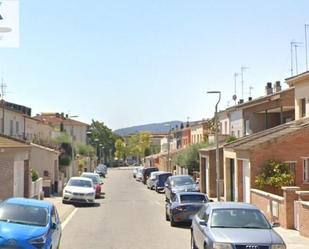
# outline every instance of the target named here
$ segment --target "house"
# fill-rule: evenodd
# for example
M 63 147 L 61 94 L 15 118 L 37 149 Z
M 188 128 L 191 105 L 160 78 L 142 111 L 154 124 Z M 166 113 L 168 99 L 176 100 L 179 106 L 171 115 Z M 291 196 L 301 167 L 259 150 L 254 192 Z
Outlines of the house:
M 294 120 L 294 87 L 291 86 L 287 89 L 281 91 L 281 86 L 279 81 L 277 81 L 272 89 L 272 83 L 267 83 L 265 89 L 266 95 L 259 98 L 253 99 L 249 98 L 248 102 L 240 102 L 238 105 L 225 109 L 229 117 L 229 125 L 230 135 L 234 136 L 238 138 L 256 133 L 257 132 L 274 127 L 281 124 Z
M 0 190 L 0 199 L 5 199 L 12 196 L 17 197 L 29 197 L 30 193 L 31 179 L 31 171 L 29 163 L 29 158 L 30 146 L 26 143 L 24 141 L 9 137 L 4 135 L 0 135 L 0 183 L 1 181 Z
M 201 121 L 193 122 L 190 124 L 191 134 L 191 143 L 194 144 L 201 143 L 205 142 L 208 138 L 208 134 L 210 133 L 210 127 L 209 120 L 203 120 Z
M 48 124 L 53 127 L 53 128 L 56 133 L 59 132 L 64 132 L 68 135 L 72 137 L 74 143 L 79 144 L 87 144 L 87 132 L 89 125 L 87 124 L 70 118 L 69 115 L 64 115 L 64 113 L 41 113 L 41 114 L 34 117 L 36 119 Z
M 46 196 L 48 196 L 52 193 L 56 192 L 57 193 L 61 191 L 63 187 L 58 183 L 62 183 L 63 178 L 59 169 L 59 163 L 58 159 L 60 152 L 56 150 L 36 144 L 32 143 L 30 145 L 30 164 L 32 169 L 38 171 L 39 177 L 43 177 L 43 188 Z

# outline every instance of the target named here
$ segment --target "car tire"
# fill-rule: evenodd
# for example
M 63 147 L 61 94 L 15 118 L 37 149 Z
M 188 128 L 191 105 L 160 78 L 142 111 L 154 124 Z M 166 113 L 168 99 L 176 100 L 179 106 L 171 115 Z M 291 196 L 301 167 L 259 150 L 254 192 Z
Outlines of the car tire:
M 167 215 L 167 210 L 165 213 L 166 221 L 170 221 L 170 218 L 168 214 Z
M 170 223 L 171 227 L 175 227 L 176 226 L 176 222 L 174 221 L 173 216 L 170 216 Z
M 64 204 L 68 204 L 69 202 L 65 200 L 62 200 L 63 205 Z
M 156 187 L 155 190 L 158 194 L 159 192 L 157 188 Z
M 191 230 L 191 249 L 198 249 L 195 243 L 194 238 Z

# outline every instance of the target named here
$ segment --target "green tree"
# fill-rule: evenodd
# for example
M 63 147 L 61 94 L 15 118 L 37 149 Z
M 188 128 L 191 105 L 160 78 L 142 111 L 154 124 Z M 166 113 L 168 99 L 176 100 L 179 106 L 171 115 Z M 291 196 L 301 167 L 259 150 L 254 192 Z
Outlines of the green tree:
M 260 173 L 256 178 L 255 182 L 258 186 L 258 187 L 262 189 L 267 185 L 272 186 L 277 188 L 281 188 L 283 186 L 288 186 L 293 184 L 294 182 L 294 176 L 290 169 L 288 164 L 284 163 L 281 163 L 274 160 L 270 160 L 265 163 L 261 169 Z
M 199 157 L 199 149 L 204 148 L 208 146 L 208 143 L 203 143 L 199 144 L 193 144 L 189 146 L 184 150 L 178 153 L 175 160 L 176 164 L 182 167 L 187 168 L 190 174 L 191 174 L 195 171 L 198 171 L 199 169 L 200 158 Z
M 115 151 L 115 140 L 120 137 L 115 134 L 114 134 L 110 128 L 109 128 L 102 122 L 92 120 L 92 123 L 90 127 L 91 132 L 90 137 L 90 143 L 94 148 L 98 148 L 98 147 L 100 143 L 104 147 L 103 151 L 105 159 L 109 161 L 113 159 L 112 156 L 114 155 Z M 97 156 L 99 156 L 99 150 L 97 150 Z
M 128 138 L 127 143 L 127 155 L 136 157 L 136 158 L 140 159 L 143 157 L 144 157 L 150 153 L 150 133 L 148 132 L 140 132 L 140 133 L 132 135 Z
M 115 149 L 116 149 L 115 153 L 115 157 L 117 157 L 119 159 L 124 159 L 126 152 L 125 154 L 126 150 L 126 146 L 125 143 L 122 139 L 118 138 L 115 143 Z
M 78 144 L 77 147 L 77 153 L 82 156 L 93 158 L 95 155 L 96 154 L 95 149 L 93 146 L 89 145 L 82 144 Z

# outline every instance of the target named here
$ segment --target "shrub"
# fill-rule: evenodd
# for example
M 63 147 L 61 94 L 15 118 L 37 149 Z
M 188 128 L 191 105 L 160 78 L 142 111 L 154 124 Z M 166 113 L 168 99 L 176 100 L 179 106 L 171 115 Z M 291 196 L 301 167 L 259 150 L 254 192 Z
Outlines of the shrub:
M 70 156 L 66 155 L 61 155 L 59 158 L 59 165 L 64 166 L 69 166 L 71 162 L 72 158 Z
M 287 163 L 282 163 L 272 160 L 268 160 L 262 168 L 259 175 L 256 178 L 255 182 L 258 186 L 259 188 L 263 189 L 265 185 L 274 186 L 272 187 L 280 188 L 283 186 L 288 186 L 293 184 L 294 182 L 294 176 L 289 167 Z
M 32 169 L 31 171 L 32 177 L 32 181 L 34 182 L 38 180 L 39 176 L 38 172 L 37 171 Z

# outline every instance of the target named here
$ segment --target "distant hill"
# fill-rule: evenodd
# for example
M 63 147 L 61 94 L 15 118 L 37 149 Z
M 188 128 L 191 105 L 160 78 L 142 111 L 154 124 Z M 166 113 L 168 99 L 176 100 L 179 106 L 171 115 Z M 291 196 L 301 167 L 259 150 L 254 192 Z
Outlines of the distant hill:
M 183 121 L 181 121 L 168 121 L 170 122 L 166 122 L 149 124 L 134 126 L 126 128 L 118 129 L 113 132 L 121 136 L 126 136 L 130 134 L 142 132 L 143 131 L 156 132 L 160 133 L 161 132 L 168 132 L 169 130 L 169 126 L 165 124 L 169 124 L 170 123 L 172 128 L 174 128 L 177 124 L 179 127 L 182 122 Z

